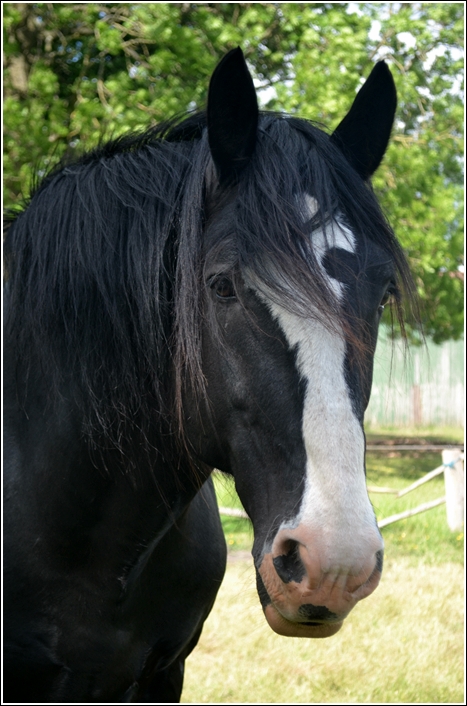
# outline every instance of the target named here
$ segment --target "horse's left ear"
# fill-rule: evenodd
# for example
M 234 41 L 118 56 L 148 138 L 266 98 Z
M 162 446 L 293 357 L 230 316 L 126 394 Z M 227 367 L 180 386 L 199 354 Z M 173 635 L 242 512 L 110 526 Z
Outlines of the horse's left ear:
M 220 183 L 235 180 L 248 163 L 255 148 L 256 143 L 258 119 L 258 107 L 256 94 L 252 78 L 249 72 L 241 49 L 237 48 L 226 54 L 216 68 L 211 78 L 208 97 L 207 118 L 209 145 Z
M 365 181 L 377 170 L 388 144 L 397 104 L 397 96 L 394 81 L 390 71 L 384 61 L 380 61 L 374 67 L 367 80 L 357 94 L 349 112 L 332 134 L 331 139 L 342 151 L 350 163 Z

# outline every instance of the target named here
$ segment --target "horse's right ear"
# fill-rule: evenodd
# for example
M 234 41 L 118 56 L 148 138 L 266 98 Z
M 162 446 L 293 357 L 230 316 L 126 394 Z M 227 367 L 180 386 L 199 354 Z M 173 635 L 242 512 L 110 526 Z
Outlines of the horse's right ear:
M 227 53 L 216 68 L 211 78 L 208 97 L 207 120 L 210 151 L 215 165 L 219 182 L 224 183 L 235 180 L 248 163 L 255 148 L 258 122 L 258 107 L 255 88 L 241 49 L 237 48 Z

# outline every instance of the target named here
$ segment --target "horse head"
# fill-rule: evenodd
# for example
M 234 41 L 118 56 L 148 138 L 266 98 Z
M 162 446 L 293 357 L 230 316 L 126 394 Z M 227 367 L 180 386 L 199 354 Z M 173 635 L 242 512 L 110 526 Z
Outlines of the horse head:
M 259 113 L 254 84 L 239 48 L 225 56 L 211 78 L 207 116 L 209 147 L 212 161 L 207 188 L 204 239 L 204 320 L 202 338 L 203 371 L 206 381 L 206 402 L 187 424 L 191 441 L 202 461 L 233 475 L 238 493 L 254 526 L 253 552 L 259 596 L 269 625 L 280 635 L 324 637 L 334 634 L 355 604 L 373 592 L 382 576 L 383 542 L 366 489 L 363 415 L 369 399 L 378 326 L 384 304 L 396 290 L 397 268 L 393 237 L 366 182 L 381 162 L 389 139 L 397 98 L 391 74 L 383 61 L 377 64 L 345 117 L 331 136 L 299 120 Z

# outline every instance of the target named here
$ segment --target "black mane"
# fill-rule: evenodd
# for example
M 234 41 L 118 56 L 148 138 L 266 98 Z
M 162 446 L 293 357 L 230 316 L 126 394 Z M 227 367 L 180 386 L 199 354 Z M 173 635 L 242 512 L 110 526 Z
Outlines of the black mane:
M 205 207 L 230 195 L 216 193 L 203 112 L 108 142 L 74 160 L 62 162 L 39 183 L 25 209 L 8 222 L 5 251 L 7 277 L 6 300 L 12 317 L 6 317 L 7 331 L 16 339 L 18 361 L 35 354 L 57 390 L 71 370 L 78 376 L 89 432 L 107 437 L 117 448 L 127 426 L 147 441 L 155 414 L 167 420 L 167 434 L 181 424 L 176 413 L 185 375 L 200 392 L 203 388 L 200 360 L 200 316 L 203 288 L 203 230 L 209 214 Z M 340 212 L 354 232 L 361 232 L 383 248 L 394 261 L 402 288 L 411 293 L 411 281 L 405 258 L 370 189 L 362 182 L 326 134 L 308 121 L 267 113 L 261 115 L 257 148 L 238 185 L 232 187 L 238 202 L 233 225 L 238 272 L 247 268 L 292 309 L 303 314 L 312 300 L 328 321 L 342 313 L 327 289 L 316 263 L 305 253 L 303 223 L 297 211 L 297 196 L 302 190 L 314 195 L 320 205 L 315 224 L 324 228 L 324 214 Z

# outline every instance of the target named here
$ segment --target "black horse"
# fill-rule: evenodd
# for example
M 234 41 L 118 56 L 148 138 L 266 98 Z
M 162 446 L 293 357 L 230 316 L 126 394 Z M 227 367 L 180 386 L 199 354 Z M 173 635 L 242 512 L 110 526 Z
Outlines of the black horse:
M 324 637 L 334 634 L 355 604 L 376 589 L 382 570 L 383 544 L 365 486 L 363 417 L 370 393 L 373 357 L 381 312 L 389 298 L 401 318 L 400 293 L 412 287 L 402 252 L 367 182 L 384 155 L 394 118 L 397 94 L 386 64 L 378 62 L 347 115 L 331 136 L 305 120 L 258 111 L 254 87 L 240 48 L 226 54 L 211 78 L 207 111 L 110 142 L 56 168 L 43 179 L 22 211 L 6 220 L 5 401 L 4 698 L 13 702 L 172 702 L 180 699 L 185 659 L 196 645 L 224 575 L 226 550 L 210 474 L 215 467 L 231 475 L 254 528 L 253 554 L 260 600 L 269 625 L 282 636 Z

